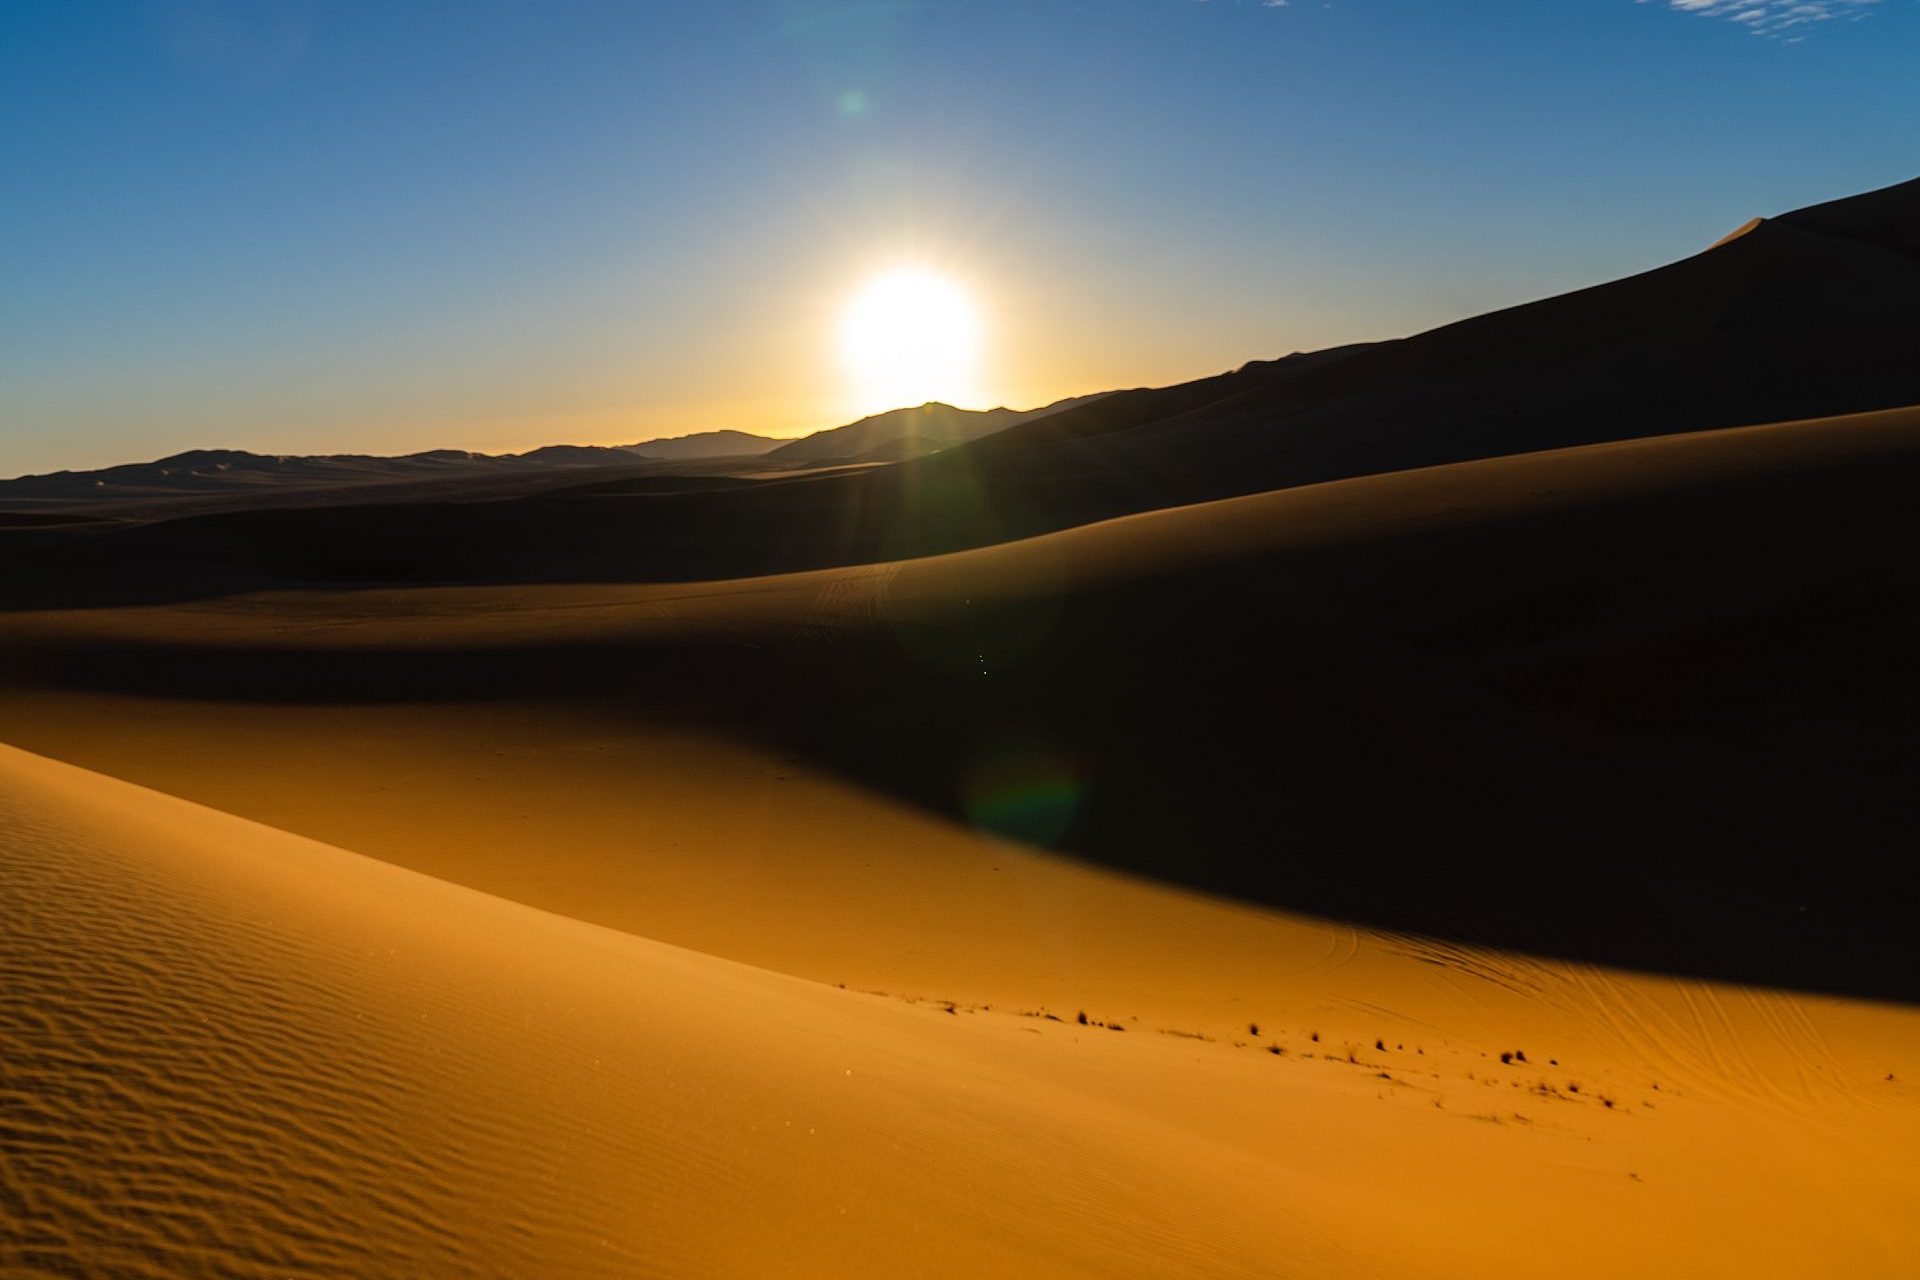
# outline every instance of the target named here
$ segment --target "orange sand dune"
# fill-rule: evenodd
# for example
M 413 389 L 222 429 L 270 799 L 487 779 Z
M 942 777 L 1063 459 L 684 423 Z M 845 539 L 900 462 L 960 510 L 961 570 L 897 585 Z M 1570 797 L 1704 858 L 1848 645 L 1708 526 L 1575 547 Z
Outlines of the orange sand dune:
M 1920 1092 L 1883 1069 L 1920 1046 L 1920 1015 L 1533 964 L 1264 917 L 1244 920 L 1283 961 L 1247 975 L 1275 1007 L 1261 1033 L 1199 1040 L 1126 1017 L 1123 1032 L 992 1009 L 913 1003 L 810 984 L 532 910 L 13 750 L 0 751 L 0 961 L 8 1156 L 0 1182 L 0 1269 L 11 1275 L 1136 1275 L 1468 1276 L 1551 1264 L 1559 1276 L 1910 1275 Z M 1165 930 L 1193 924 L 1198 907 L 1143 890 L 1145 937 L 1185 990 L 1191 977 Z
M 1680 903 L 1677 861 L 1708 826 L 1593 828 L 1642 800 L 1633 787 L 1601 786 L 1540 844 L 1495 862 L 1504 801 L 1565 771 L 1531 736 L 1461 777 L 1457 815 L 1413 805 L 1388 769 L 1422 764 L 1364 742 L 1352 791 L 1320 798 L 1309 770 L 1352 716 L 1418 740 L 1451 705 L 1404 697 L 1410 663 L 1435 663 L 1447 689 L 1515 700 L 1493 677 L 1542 648 L 1585 656 L 1563 684 L 1513 684 L 1555 715 L 1519 727 L 1580 725 L 1590 703 L 1642 700 L 1658 713 L 1618 760 L 1680 742 L 1677 786 L 1735 785 L 1712 899 L 1678 924 L 1711 957 L 1747 911 L 1794 910 L 1796 899 L 1737 901 L 1758 874 L 1741 844 L 1772 822 L 1759 742 L 1772 718 L 1797 746 L 1781 764 L 1828 823 L 1906 690 L 1892 628 L 1910 571 L 1898 537 L 1920 436 L 1913 411 L 1498 459 L 1167 511 L 937 559 L 741 582 L 273 593 L 191 605 L 0 617 L 0 721 L 10 741 L 185 798 L 170 798 L 10 749 L 0 754 L 1 1275 L 1190 1274 L 1340 1276 L 1911 1276 L 1920 1266 L 1920 1010 L 1645 973 L 1331 922 L 1172 886 L 1205 849 L 1203 795 L 1260 837 L 1249 860 L 1276 884 L 1344 865 L 1368 892 L 1503 894 L 1539 913 L 1623 882 L 1653 912 Z M 1105 762 L 1180 781 L 1100 791 L 1089 860 L 1129 840 L 1152 880 L 970 831 L 877 767 L 935 770 L 952 700 L 1018 708 L 1080 686 L 1094 715 L 1112 690 L 1168 697 L 1119 705 Z M 1208 792 L 1188 759 L 1229 763 L 1249 703 L 1266 717 L 1264 771 Z M 1388 655 L 1321 707 L 1293 674 L 1356 642 Z M 1316 803 L 1357 825 L 1369 798 L 1401 813 L 1398 844 L 1307 826 Z M 955 634 L 993 656 L 984 675 L 923 647 Z M 1756 661 L 1749 649 L 1760 617 L 1787 657 Z M 1811 661 L 1824 635 L 1847 641 L 1846 662 Z M 1689 716 L 1706 726 L 1714 757 L 1687 747 Z M 1851 898 L 1888 898 L 1884 877 L 1854 883 Z M 1028 624 L 1052 647 L 1018 664 Z M 1561 612 L 1532 617 L 1539 582 Z M 1613 554 L 1652 541 L 1662 560 Z

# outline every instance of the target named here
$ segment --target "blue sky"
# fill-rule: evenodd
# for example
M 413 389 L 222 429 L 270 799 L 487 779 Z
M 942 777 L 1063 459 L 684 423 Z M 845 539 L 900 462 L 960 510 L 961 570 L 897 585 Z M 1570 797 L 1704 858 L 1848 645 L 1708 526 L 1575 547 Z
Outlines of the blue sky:
M 1023 405 L 1101 387 L 1171 381 L 1302 348 L 1386 336 L 1638 270 L 1694 251 L 1746 219 L 1920 175 L 1920 0 L 1800 5 L 1689 0 L 1291 0 L 776 0 L 318 3 L 305 0 L 10 0 L 0 23 L 0 475 L 142 458 L 201 445 L 302 452 L 525 447 L 733 426 L 784 434 L 830 425 L 855 409 L 832 344 L 836 316 L 862 281 L 900 261 L 932 266 L 966 287 L 984 318 L 982 399 Z

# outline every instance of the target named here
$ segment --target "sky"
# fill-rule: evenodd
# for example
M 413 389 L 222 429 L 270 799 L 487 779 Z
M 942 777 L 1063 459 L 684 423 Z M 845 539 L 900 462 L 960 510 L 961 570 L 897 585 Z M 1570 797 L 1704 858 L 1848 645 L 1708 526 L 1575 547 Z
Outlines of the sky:
M 312 453 L 617 443 L 719 427 L 798 435 L 883 407 L 872 376 L 900 317 L 858 311 L 903 270 L 964 314 L 969 376 L 951 399 L 1026 407 L 1097 389 L 1175 382 L 1298 350 L 1387 337 L 1645 269 L 1697 251 L 1748 219 L 1920 176 L 1920 0 L 557 0 L 325 3 L 320 0 L 10 0 L 0 7 L 0 476 L 141 460 L 197 446 Z M 867 346 L 849 353 L 849 315 L 859 312 Z M 912 375 L 885 394 L 917 395 Z

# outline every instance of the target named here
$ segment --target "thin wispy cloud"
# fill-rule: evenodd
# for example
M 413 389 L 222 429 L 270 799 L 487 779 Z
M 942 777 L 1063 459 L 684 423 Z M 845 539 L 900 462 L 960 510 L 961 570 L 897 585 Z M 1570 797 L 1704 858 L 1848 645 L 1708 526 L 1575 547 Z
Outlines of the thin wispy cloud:
M 1839 20 L 1846 21 L 1863 19 L 1880 0 L 1665 0 L 1666 7 L 1698 16 L 1721 19 L 1738 25 L 1758 36 L 1795 40 L 1803 38 L 1807 29 L 1818 24 Z M 1637 0 L 1644 4 L 1657 0 Z

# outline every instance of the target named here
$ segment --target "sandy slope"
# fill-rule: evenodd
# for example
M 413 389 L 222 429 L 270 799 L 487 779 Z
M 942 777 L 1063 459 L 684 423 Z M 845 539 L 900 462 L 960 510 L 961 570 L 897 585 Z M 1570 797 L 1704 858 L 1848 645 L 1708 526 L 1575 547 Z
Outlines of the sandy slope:
M 5 901 L 4 1087 L 10 1103 L 0 1262 L 7 1275 L 340 1275 L 845 1274 L 975 1274 L 1026 1266 L 1063 1273 L 1196 1271 L 1210 1258 L 1236 1273 L 1299 1230 L 1281 1214 L 1266 1220 L 1255 1159 L 1169 1126 L 1123 1124 L 1124 1110 L 1060 1091 L 1065 1036 L 1044 1070 L 1027 1071 L 1024 1042 L 941 1026 L 931 1012 L 835 992 L 548 916 L 11 751 L 0 762 Z
M 1136 626 L 1202 617 L 1166 583 L 1272 581 L 1308 593 L 1313 553 L 1406 591 L 1394 550 L 1538 516 L 1521 544 L 1558 565 L 1621 503 L 1644 532 L 1662 493 L 1717 530 L 1785 476 L 1803 521 L 1833 519 L 1820 474 L 1855 508 L 1913 452 L 1910 416 L 1893 414 L 1473 464 L 1146 516 L 939 560 L 757 581 L 686 586 L 284 593 L 183 607 L 7 616 L 7 738 L 335 845 L 330 848 L 10 749 L 0 754 L 1 1275 L 986 1274 L 1909 1276 L 1919 1264 L 1920 1012 L 1532 958 L 1265 911 L 1000 843 L 848 779 L 824 756 L 756 735 L 684 651 L 849 653 L 818 699 L 761 682 L 749 690 L 775 721 L 879 701 L 939 709 L 880 659 L 1001 600 L 1116 600 Z M 1734 559 L 1660 600 L 1662 626 L 1786 591 L 1782 533 L 1743 578 Z M 1303 800 L 1276 781 L 1236 802 L 1281 836 L 1260 851 L 1283 874 L 1341 856 L 1299 835 Z M 1645 872 L 1631 845 L 1611 865 L 1551 864 L 1511 889 L 1535 910 Z M 1483 853 L 1434 844 L 1372 851 L 1361 865 L 1469 878 Z M 1075 648 L 1045 681 L 1107 680 L 1094 648 Z M 1066 610 L 1051 635 L 1100 635 L 1112 615 Z M 633 691 L 686 683 L 694 720 Z M 1250 634 L 1214 662 L 1263 662 L 1272 641 Z M 1170 840 L 1159 868 L 1174 877 L 1197 850 Z M 1867 579 L 1884 589 L 1901 562 L 1869 558 Z M 1201 745 L 1174 735 L 1156 768 Z
M 882 566 L 721 583 L 267 593 L 189 606 L 0 615 L 0 710 L 13 743 L 549 910 L 827 982 L 1026 1004 L 1151 999 L 1157 952 L 1134 945 L 1140 900 L 982 841 L 949 821 L 967 742 L 1005 719 L 1060 736 L 1092 775 L 1076 853 L 1246 899 L 1552 951 L 1579 927 L 1590 944 L 1555 953 L 1860 993 L 1915 995 L 1899 878 L 1850 879 L 1877 837 L 1899 841 L 1909 819 L 1912 604 L 1910 486 L 1920 469 L 1920 412 L 1900 412 L 1580 449 L 1369 478 L 1128 518 L 974 552 Z M 1199 972 L 1172 1005 L 1123 1011 L 1232 1023 L 1241 991 Z M 1252 942 L 1204 912 L 1178 945 L 1238 974 Z M 1863 950 L 1825 977 L 1794 947 L 1805 921 Z M 1627 930 L 1664 905 L 1661 948 L 1640 946 Z
M 0 753 L 0 963 L 8 1158 L 0 1182 L 0 1270 L 16 1275 L 1171 1274 L 1434 1277 L 1551 1266 L 1555 1275 L 1907 1275 L 1919 1255 L 1908 1214 L 1920 1177 L 1905 1156 L 1920 1133 L 1920 1096 L 1880 1068 L 1916 1050 L 1914 1014 L 1421 951 L 1360 934 L 1291 978 L 1295 993 L 1331 1025 L 1388 1027 L 1386 1048 L 1308 1038 L 1303 1007 L 1248 1042 L 1191 1040 L 1128 1020 L 1125 1035 L 993 1009 L 960 1011 L 821 987 L 548 915 L 11 750 Z M 1480 1037 L 1531 1022 L 1529 1066 L 1480 1057 Z M 1259 923 L 1277 950 L 1327 938 L 1317 927 L 1271 917 Z

